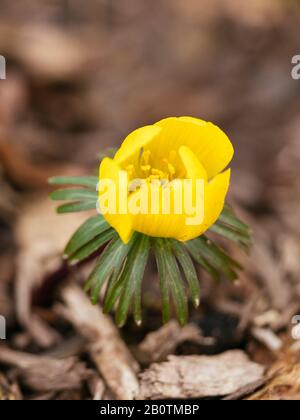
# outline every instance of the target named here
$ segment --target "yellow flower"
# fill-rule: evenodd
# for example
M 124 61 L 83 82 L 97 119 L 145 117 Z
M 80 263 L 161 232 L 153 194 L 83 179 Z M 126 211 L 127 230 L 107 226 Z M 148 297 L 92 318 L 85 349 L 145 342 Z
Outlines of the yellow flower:
M 101 162 L 99 174 L 100 180 L 109 180 L 115 183 L 116 208 L 120 209 L 123 205 L 123 210 L 103 213 L 106 220 L 118 233 L 125 244 L 129 241 L 134 231 L 155 237 L 174 238 L 180 241 L 188 241 L 201 235 L 216 222 L 223 208 L 230 181 L 230 169 L 222 173 L 231 160 L 234 152 L 232 144 L 224 132 L 212 123 L 190 117 L 171 117 L 163 120 L 153 125 L 140 128 L 131 133 L 125 140 L 113 159 L 106 158 Z M 183 185 L 184 181 L 190 179 L 192 203 L 203 208 L 203 216 L 198 224 L 191 224 L 187 221 L 191 215 L 184 211 L 180 214 L 174 210 L 175 185 Z M 149 209 L 156 206 L 157 212 L 143 212 L 136 214 L 130 210 L 137 201 L 143 201 L 144 197 L 149 193 L 150 185 L 156 185 L 157 195 L 150 195 L 150 201 L 147 205 Z M 128 182 L 138 179 L 145 183 L 134 191 L 128 190 L 125 182 L 120 181 L 123 177 Z M 170 211 L 168 215 L 163 211 L 166 198 L 164 191 L 169 189 Z M 203 183 L 203 192 L 199 202 L 199 194 L 195 184 L 197 180 Z M 102 211 L 104 193 L 99 191 L 99 206 Z

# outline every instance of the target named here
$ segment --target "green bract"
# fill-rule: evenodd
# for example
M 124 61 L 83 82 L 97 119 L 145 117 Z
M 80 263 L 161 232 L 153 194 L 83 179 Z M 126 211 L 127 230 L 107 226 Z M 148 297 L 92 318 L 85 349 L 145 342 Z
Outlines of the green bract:
M 223 248 L 207 237 L 207 233 L 211 232 L 235 243 L 243 249 L 248 250 L 251 245 L 251 237 L 249 227 L 239 220 L 230 207 L 226 205 L 219 219 L 206 234 L 187 242 L 180 242 L 174 239 L 151 238 L 140 233 L 135 233 L 128 244 L 123 243 L 116 232 L 104 219 L 100 214 L 96 214 L 89 218 L 74 234 L 66 246 L 64 253 L 70 264 L 74 265 L 96 254 L 97 258 L 95 267 L 88 279 L 85 288 L 94 303 L 98 302 L 101 289 L 105 288 L 103 306 L 105 313 L 115 309 L 116 321 L 119 326 L 123 326 L 127 320 L 128 314 L 131 310 L 136 323 L 140 324 L 142 320 L 142 282 L 151 249 L 154 253 L 158 269 L 162 303 L 163 322 L 167 322 L 172 316 L 172 302 L 179 322 L 183 326 L 188 320 L 188 300 L 189 294 L 195 307 L 199 306 L 200 298 L 200 286 L 196 269 L 197 264 L 210 274 L 215 280 L 219 280 L 223 275 L 232 281 L 236 279 L 241 266 L 226 253 Z M 51 195 L 52 200 L 68 201 L 57 209 L 58 213 L 67 213 L 96 209 L 97 203 L 97 187 L 98 177 L 55 177 L 50 179 L 50 184 L 71 187 L 54 191 Z

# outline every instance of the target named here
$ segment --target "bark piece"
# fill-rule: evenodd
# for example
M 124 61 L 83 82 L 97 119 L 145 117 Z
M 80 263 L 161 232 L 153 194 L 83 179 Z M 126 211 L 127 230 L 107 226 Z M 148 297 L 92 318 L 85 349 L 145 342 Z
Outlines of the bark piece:
M 241 388 L 249 384 L 259 380 L 263 377 L 264 369 L 261 365 L 251 362 L 246 354 L 238 349 L 233 351 L 229 351 L 217 356 L 169 356 L 168 361 L 160 364 L 154 364 L 147 370 L 140 375 L 140 385 L 141 389 L 139 399 L 148 399 L 201 398 L 226 396 L 235 392 Z
M 222 399 L 228 401 L 240 400 L 246 397 L 247 397 L 257 391 L 269 382 L 271 379 L 270 377 L 267 377 L 260 379 L 250 384 L 243 387 L 234 393 Z
M 0 362 L 8 365 L 15 366 L 22 382 L 32 389 L 39 392 L 56 391 L 60 391 L 72 389 L 80 389 L 83 381 L 89 378 L 91 372 L 86 367 L 84 363 L 78 361 L 78 359 L 74 357 L 70 357 L 65 359 L 56 359 L 47 357 L 31 355 L 26 353 L 17 352 L 2 346 L 0 348 Z
M 39 393 L 31 397 L 30 400 L 35 401 L 43 401 L 54 400 L 56 392 L 52 392 L 50 391 L 41 394 Z
M 109 317 L 103 314 L 98 306 L 93 306 L 84 292 L 78 287 L 74 285 L 68 285 L 62 291 L 62 297 L 67 307 L 60 307 L 61 313 L 73 324 L 80 334 L 84 336 L 89 342 L 88 349 L 91 357 L 99 371 L 114 394 L 116 398 L 122 400 L 127 399 L 131 400 L 138 394 L 138 381 L 136 375 L 138 368 L 138 364 L 134 359 L 120 336 L 119 332 Z
M 190 341 L 201 345 L 209 344 L 207 345 L 213 344 L 213 339 L 208 337 L 209 338 L 202 337 L 200 329 L 195 324 L 190 324 L 182 328 L 180 326 L 177 321 L 173 320 L 168 323 L 156 331 L 149 333 L 139 345 L 137 349 L 137 354 L 140 361 L 147 364 L 160 361 L 165 360 L 168 355 L 174 353 L 178 345 L 186 341 Z

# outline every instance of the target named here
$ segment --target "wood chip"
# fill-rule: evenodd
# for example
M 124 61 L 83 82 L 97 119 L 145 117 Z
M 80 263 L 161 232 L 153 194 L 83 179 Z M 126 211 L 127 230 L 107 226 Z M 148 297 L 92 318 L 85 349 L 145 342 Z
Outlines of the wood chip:
M 140 383 L 141 389 L 139 399 L 203 398 L 212 397 L 225 396 L 233 393 L 237 391 L 241 388 L 263 378 L 264 369 L 261 365 L 251 362 L 245 352 L 234 350 L 215 356 L 169 356 L 168 361 L 160 364 L 154 364 L 147 370 L 140 375 Z
M 201 335 L 201 331 L 195 324 L 190 324 L 182 328 L 180 326 L 177 321 L 173 320 L 168 323 L 156 331 L 149 333 L 139 345 L 137 349 L 137 354 L 140 361 L 146 364 L 165 360 L 168 355 L 174 353 L 178 345 L 184 342 L 189 341 L 203 345 L 210 345 L 214 343 L 214 339 L 209 337 L 206 338 Z
M 243 387 L 236 392 L 222 399 L 228 401 L 240 400 L 252 394 L 257 391 L 269 382 L 271 379 L 270 377 L 267 377 L 260 379 L 250 384 Z
M 59 309 L 61 313 L 71 322 L 81 335 L 83 335 L 88 341 L 88 351 L 98 370 L 117 399 L 124 400 L 132 400 L 138 393 L 139 384 L 136 375 L 139 368 L 137 363 L 132 356 L 121 337 L 119 331 L 109 317 L 103 314 L 100 307 L 92 305 L 89 299 L 83 291 L 78 287 L 74 285 L 68 285 L 63 289 L 61 294 L 66 306 Z
M 21 381 L 33 390 L 45 392 L 54 390 L 58 391 L 81 388 L 82 384 L 90 375 L 90 371 L 86 368 L 84 363 L 78 361 L 78 359 L 74 357 L 70 357 L 65 359 L 57 359 L 18 352 L 12 350 L 2 346 L 0 348 L 0 362 L 9 365 L 16 367 Z

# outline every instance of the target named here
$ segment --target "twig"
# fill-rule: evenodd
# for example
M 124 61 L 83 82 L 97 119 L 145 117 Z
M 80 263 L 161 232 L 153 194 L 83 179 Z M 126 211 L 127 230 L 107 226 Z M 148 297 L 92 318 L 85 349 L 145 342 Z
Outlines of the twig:
M 62 291 L 61 295 L 66 305 L 65 307 L 60 307 L 60 311 L 89 342 L 88 348 L 90 355 L 96 366 L 108 385 L 115 395 L 117 399 L 127 399 L 132 400 L 137 395 L 139 386 L 136 374 L 138 370 L 138 364 L 133 358 L 120 336 L 119 332 L 109 317 L 103 314 L 98 306 L 93 306 L 88 298 L 80 288 L 74 285 L 67 285 Z

